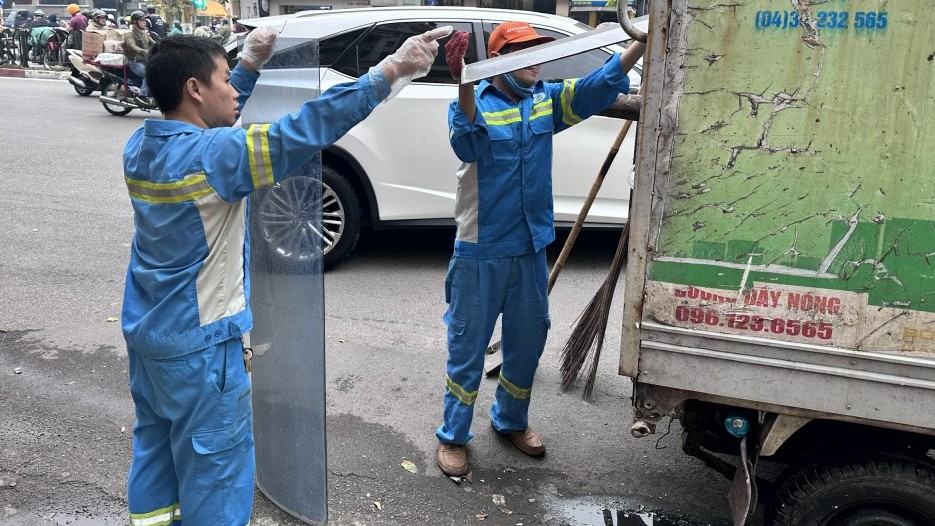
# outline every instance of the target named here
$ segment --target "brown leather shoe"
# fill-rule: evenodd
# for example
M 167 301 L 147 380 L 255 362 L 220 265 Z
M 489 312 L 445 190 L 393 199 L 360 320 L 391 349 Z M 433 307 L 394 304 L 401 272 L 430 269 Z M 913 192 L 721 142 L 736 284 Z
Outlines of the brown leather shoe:
M 538 457 L 544 455 L 546 451 L 545 446 L 537 434 L 530 428 L 520 431 L 513 431 L 506 433 L 511 442 L 521 451 L 529 456 Z
M 440 443 L 437 454 L 437 462 L 442 472 L 449 476 L 462 476 L 466 474 L 468 469 L 465 446 L 446 443 Z

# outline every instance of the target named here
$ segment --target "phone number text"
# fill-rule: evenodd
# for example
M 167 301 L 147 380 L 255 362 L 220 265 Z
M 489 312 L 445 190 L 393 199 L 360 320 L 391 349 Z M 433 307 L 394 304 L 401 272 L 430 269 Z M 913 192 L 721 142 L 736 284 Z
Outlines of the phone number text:
M 888 23 L 887 12 L 859 11 L 852 14 L 846 11 L 817 11 L 815 15 L 817 28 L 828 30 L 844 30 L 851 28 L 858 30 L 881 30 L 886 29 Z M 755 16 L 755 26 L 756 30 L 779 29 L 791 29 L 796 28 L 801 24 L 798 11 L 758 11 Z
M 832 324 L 825 322 L 805 321 L 776 317 L 769 318 L 760 316 L 730 313 L 723 315 L 715 311 L 702 308 L 680 305 L 675 308 L 675 320 L 682 322 L 689 322 L 700 325 L 723 326 L 733 329 L 748 330 L 756 332 L 765 332 L 775 334 L 782 334 L 827 340 L 832 338 Z

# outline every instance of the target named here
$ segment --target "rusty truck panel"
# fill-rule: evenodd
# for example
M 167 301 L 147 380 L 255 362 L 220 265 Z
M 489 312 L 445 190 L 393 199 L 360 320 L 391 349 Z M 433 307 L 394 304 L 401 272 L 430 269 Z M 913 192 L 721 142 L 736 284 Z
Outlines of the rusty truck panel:
M 658 385 L 720 400 L 744 400 L 752 407 L 788 408 L 787 413 L 806 414 L 935 433 L 935 411 L 935 386 L 935 147 L 935 15 L 929 1 L 845 0 L 778 0 L 732 3 L 709 0 L 671 0 L 651 3 L 650 42 L 645 61 L 644 93 L 633 204 L 620 373 L 635 378 L 639 389 Z

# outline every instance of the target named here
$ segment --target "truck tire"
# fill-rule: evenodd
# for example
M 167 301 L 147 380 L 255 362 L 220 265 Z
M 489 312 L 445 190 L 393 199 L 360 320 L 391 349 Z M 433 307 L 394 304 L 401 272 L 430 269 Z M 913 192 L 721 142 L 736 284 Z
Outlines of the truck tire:
M 773 503 L 766 512 L 766 524 L 770 526 L 918 526 L 935 524 L 935 462 L 894 454 L 869 454 L 862 458 L 855 458 L 806 466 L 788 478 L 777 493 Z

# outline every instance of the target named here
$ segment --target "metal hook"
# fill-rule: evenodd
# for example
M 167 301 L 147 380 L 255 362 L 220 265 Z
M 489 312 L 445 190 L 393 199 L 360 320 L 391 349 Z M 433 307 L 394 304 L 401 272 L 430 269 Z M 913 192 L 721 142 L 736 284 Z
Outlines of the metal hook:
M 626 0 L 617 0 L 617 4 L 616 9 L 619 23 L 626 34 L 636 41 L 646 43 L 648 38 L 648 34 L 636 28 L 632 23 L 625 9 L 627 4 Z

